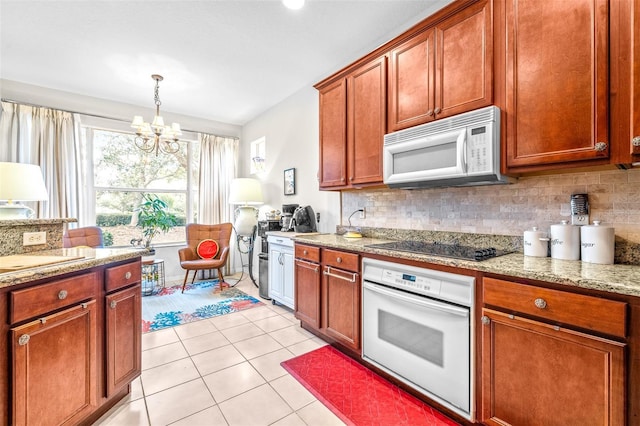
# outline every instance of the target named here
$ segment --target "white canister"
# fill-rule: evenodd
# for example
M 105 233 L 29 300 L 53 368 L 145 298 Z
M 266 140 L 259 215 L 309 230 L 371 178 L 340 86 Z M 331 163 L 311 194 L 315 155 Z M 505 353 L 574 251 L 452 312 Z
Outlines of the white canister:
M 614 264 L 615 242 L 615 231 L 613 227 L 605 226 L 600 225 L 600 221 L 594 221 L 592 225 L 586 225 L 581 227 L 581 259 L 585 262 L 603 264 Z
M 524 254 L 525 256 L 542 257 L 547 257 L 548 253 L 548 243 L 549 239 L 544 231 L 540 231 L 537 227 L 533 227 L 532 230 L 524 231 L 524 240 L 523 238 Z
M 550 234 L 551 257 L 556 259 L 573 260 L 580 260 L 580 231 L 579 227 L 569 224 L 565 219 L 559 224 L 550 225 Z

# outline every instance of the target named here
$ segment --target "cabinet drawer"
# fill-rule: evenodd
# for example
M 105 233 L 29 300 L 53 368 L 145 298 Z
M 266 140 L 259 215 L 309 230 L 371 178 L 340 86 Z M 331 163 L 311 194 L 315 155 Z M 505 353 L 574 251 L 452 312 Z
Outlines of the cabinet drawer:
M 341 269 L 355 272 L 359 272 L 359 255 L 357 254 L 325 249 L 323 252 L 323 264 L 327 266 L 337 267 Z
M 113 267 L 107 268 L 105 272 L 105 290 L 109 292 L 141 281 L 141 261 L 135 262 Z
M 44 315 L 55 310 L 95 297 L 98 289 L 99 277 L 97 273 L 89 273 L 49 283 L 11 292 L 10 297 L 11 304 L 10 315 L 10 320 L 11 324 L 32 318 Z
M 483 278 L 483 300 L 485 304 L 501 307 L 513 312 L 519 312 L 543 318 L 550 321 L 563 323 L 620 337 L 626 337 L 626 303 L 562 291 L 543 288 L 491 278 Z
M 313 262 L 320 263 L 320 248 L 311 246 L 295 244 L 295 257 L 301 259 Z

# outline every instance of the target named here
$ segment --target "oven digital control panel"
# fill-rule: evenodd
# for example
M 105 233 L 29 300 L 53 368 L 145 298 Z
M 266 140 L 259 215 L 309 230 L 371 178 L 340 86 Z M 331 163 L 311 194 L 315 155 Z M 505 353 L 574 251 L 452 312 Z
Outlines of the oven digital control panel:
M 425 295 L 438 296 L 440 293 L 442 282 L 438 280 L 417 275 L 414 275 L 387 269 L 382 269 L 382 282 L 397 288 L 403 289 L 408 291 Z

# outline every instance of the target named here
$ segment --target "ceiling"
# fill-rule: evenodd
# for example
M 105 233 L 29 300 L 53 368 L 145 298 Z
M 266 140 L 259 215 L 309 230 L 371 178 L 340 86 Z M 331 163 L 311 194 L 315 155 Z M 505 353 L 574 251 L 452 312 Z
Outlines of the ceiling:
M 164 76 L 159 92 L 163 110 L 230 124 L 242 125 L 301 89 L 312 85 L 382 44 L 447 4 L 451 0 L 307 0 L 304 8 L 296 11 L 286 9 L 279 0 L 138 0 L 0 0 L 0 78 L 129 104 L 153 107 L 153 73 Z

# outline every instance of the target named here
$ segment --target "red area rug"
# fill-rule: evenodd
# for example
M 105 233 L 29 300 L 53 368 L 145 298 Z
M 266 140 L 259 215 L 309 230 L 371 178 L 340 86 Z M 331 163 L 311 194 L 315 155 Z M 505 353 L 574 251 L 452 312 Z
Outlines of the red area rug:
M 329 345 L 316 350 L 280 363 L 283 367 L 299 381 L 319 400 L 329 408 L 343 421 L 349 425 L 385 425 L 401 425 L 458 426 L 459 424 L 376 374 Z

